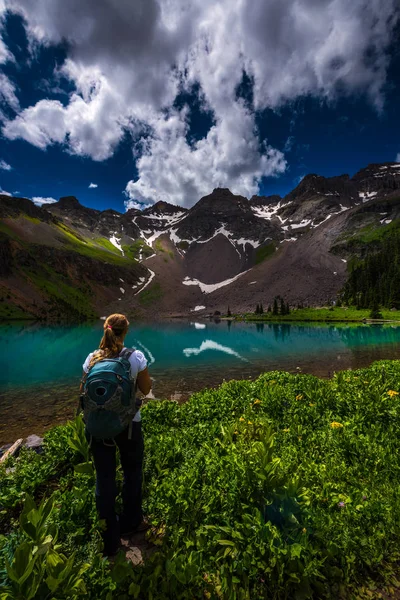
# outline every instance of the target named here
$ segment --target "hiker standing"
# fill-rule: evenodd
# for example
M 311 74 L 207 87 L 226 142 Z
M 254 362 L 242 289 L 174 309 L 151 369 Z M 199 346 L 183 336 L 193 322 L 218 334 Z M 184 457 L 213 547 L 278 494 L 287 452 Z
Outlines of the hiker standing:
M 92 450 L 96 474 L 96 504 L 100 518 L 105 520 L 106 526 L 103 536 L 105 556 L 116 554 L 120 544 L 120 537 L 145 528 L 142 511 L 142 483 L 143 441 L 139 403 L 135 397 L 137 387 L 145 396 L 150 392 L 151 382 L 147 367 L 147 361 L 143 353 L 137 350 L 129 349 L 124 346 L 124 339 L 128 331 L 129 323 L 123 314 L 112 314 L 104 321 L 104 332 L 98 350 L 89 354 L 83 365 L 84 372 L 81 387 L 81 400 L 86 428 L 86 434 Z M 124 477 L 122 494 L 123 506 L 122 515 L 118 518 L 115 511 L 115 503 L 117 494 L 116 477 L 116 446 L 119 450 Z

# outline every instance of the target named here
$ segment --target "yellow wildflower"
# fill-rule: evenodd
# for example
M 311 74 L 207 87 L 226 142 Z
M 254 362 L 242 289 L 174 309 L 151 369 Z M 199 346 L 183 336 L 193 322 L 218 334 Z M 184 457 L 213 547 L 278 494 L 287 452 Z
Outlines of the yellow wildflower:
M 254 405 L 259 404 L 261 404 L 261 401 L 258 399 L 257 398 L 254 402 Z
M 316 405 L 314 404 L 316 403 L 309 403 L 309 407 L 310 405 L 311 407 Z
M 330 424 L 331 428 L 342 428 L 343 426 L 344 425 L 338 422 L 334 421 Z
M 285 428 L 284 430 L 283 428 L 283 432 L 288 432 L 291 430 L 289 428 Z
M 296 396 L 296 400 L 301 400 L 303 397 L 304 396 L 300 394 Z
M 248 421 L 248 425 L 252 425 L 253 423 L 250 421 Z
M 242 422 L 244 422 L 246 420 L 242 417 L 240 417 L 239 421 Z
M 363 381 L 364 384 L 369 384 L 369 381 Z
M 387 392 L 390 397 L 392 397 L 396 395 L 399 395 L 399 392 L 392 390 L 390 390 Z
M 236 436 L 239 432 L 238 431 L 234 431 L 234 433 Z
M 304 527 L 302 530 L 302 533 L 306 533 L 307 531 L 306 527 L 305 529 Z

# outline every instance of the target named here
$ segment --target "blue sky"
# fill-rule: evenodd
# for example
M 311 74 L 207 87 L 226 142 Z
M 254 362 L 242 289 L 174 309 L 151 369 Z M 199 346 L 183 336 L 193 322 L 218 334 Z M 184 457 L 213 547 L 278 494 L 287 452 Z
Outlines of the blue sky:
M 369 163 L 394 161 L 400 152 L 400 45 L 395 43 L 399 29 L 398 6 L 389 0 L 365 12 L 362 1 L 355 0 L 351 14 L 345 3 L 322 0 L 317 11 L 310 0 L 303 0 L 285 13 L 272 1 L 269 8 L 256 0 L 254 19 L 234 8 L 235 2 L 200 3 L 192 13 L 176 0 L 176 28 L 165 22 L 161 4 L 148 0 L 139 16 L 125 0 L 116 15 L 115 4 L 107 0 L 101 14 L 92 0 L 73 0 L 68 13 L 60 0 L 14 0 L 1 7 L 0 82 L 0 187 L 9 193 L 32 198 L 57 198 L 74 194 L 84 205 L 100 209 L 113 208 L 122 212 L 128 207 L 164 200 L 187 207 L 219 185 L 249 197 L 254 193 L 284 195 L 294 188 L 301 177 L 310 172 L 328 176 L 352 174 Z M 322 36 L 317 26 L 320 20 L 331 34 Z M 273 25 L 266 48 L 264 37 Z M 88 31 L 79 31 L 81 23 L 87 23 Z M 108 23 L 112 23 L 112 33 L 105 35 Z M 292 32 L 289 43 L 286 27 Z

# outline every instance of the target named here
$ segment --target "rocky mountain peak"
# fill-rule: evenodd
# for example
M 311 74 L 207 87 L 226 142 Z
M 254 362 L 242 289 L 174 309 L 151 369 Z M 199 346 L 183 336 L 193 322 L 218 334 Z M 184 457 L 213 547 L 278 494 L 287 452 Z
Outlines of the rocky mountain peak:
M 53 219 L 52 215 L 44 208 L 35 205 L 30 199 L 14 197 L 0 194 L 0 218 L 13 217 L 17 217 L 22 214 L 47 222 L 52 221 Z
M 243 213 L 249 213 L 251 210 L 248 200 L 242 196 L 233 194 L 228 188 L 215 188 L 212 193 L 201 198 L 190 210 L 191 214 L 196 215 L 203 213 L 210 215 L 219 215 L 223 214 L 228 216 Z
M 82 206 L 78 200 L 75 196 L 68 196 L 64 197 L 61 197 L 57 203 L 57 207 L 66 210 L 76 209 L 82 207 Z
M 148 207 L 142 211 L 142 215 L 164 215 L 162 214 L 171 215 L 177 213 L 181 213 L 188 209 L 168 203 L 164 201 L 159 201 L 154 204 Z
M 384 196 L 393 193 L 400 189 L 400 163 L 392 163 L 375 164 L 371 164 L 357 172 L 353 177 L 352 180 L 358 189 L 361 198 L 371 198 L 377 195 Z

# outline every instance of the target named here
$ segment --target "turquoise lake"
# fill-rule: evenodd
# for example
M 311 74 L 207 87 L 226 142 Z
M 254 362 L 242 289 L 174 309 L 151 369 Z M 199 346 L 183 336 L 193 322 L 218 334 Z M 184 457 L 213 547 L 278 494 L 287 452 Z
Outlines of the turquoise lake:
M 125 345 L 140 349 L 146 355 L 153 380 L 153 397 L 184 400 L 193 392 L 208 386 L 216 386 L 224 380 L 255 377 L 262 372 L 272 370 L 309 373 L 326 377 L 340 370 L 367 366 L 378 359 L 396 359 L 400 357 L 400 327 L 393 324 L 377 325 L 258 323 L 215 322 L 211 321 L 198 321 L 132 325 Z M 52 425 L 73 417 L 76 406 L 83 361 L 89 352 L 97 348 L 102 334 L 102 322 L 95 324 L 70 326 L 17 323 L 0 325 L 0 445 L 31 433 L 39 434 Z

